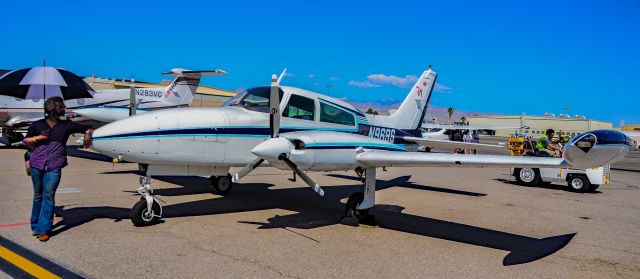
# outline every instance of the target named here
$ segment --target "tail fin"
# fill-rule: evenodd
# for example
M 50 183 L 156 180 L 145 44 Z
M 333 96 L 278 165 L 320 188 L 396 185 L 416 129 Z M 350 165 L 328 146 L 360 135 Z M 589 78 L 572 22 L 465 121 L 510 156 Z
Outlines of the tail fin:
M 409 129 L 419 131 L 425 116 L 428 103 L 430 99 L 436 81 L 437 73 L 433 71 L 430 64 L 428 69 L 419 77 L 416 83 L 396 112 L 388 117 L 389 124 L 396 129 Z
M 177 68 L 171 70 L 173 71 L 162 74 L 165 75 L 175 76 L 172 82 L 163 90 L 164 94 L 163 98 L 168 102 L 178 105 L 188 105 L 192 102 L 201 77 L 204 76 L 226 75 L 227 72 L 220 70 L 195 71 Z

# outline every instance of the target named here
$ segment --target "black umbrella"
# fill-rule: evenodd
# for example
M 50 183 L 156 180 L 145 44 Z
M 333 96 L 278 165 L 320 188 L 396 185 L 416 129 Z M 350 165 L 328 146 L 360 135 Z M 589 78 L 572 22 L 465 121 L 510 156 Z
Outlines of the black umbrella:
M 0 95 L 12 96 L 17 98 L 26 99 L 44 99 L 55 96 L 59 96 L 66 100 L 82 98 L 92 98 L 95 92 L 83 79 L 68 71 L 49 67 L 39 66 L 37 67 L 29 68 L 11 71 L 5 74 L 0 77 Z

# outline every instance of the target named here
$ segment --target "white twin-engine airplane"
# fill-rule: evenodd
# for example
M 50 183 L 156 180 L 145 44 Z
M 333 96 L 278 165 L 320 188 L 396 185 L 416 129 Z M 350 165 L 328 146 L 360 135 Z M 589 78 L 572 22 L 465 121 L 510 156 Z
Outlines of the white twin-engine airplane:
M 107 124 L 93 133 L 93 149 L 112 157 L 148 165 L 146 177 L 140 179 L 141 187 L 137 189 L 143 198 L 132 208 L 131 219 L 135 225 L 150 225 L 162 216 L 162 209 L 153 194 L 150 177 L 163 175 L 210 176 L 214 192 L 223 196 L 230 191 L 234 183 L 266 161 L 272 166 L 284 170 L 292 170 L 322 197 L 324 190 L 307 175 L 304 171 L 325 171 L 352 170 L 365 175 L 362 192 L 353 193 L 346 202 L 347 216 L 355 222 L 372 219 L 367 212 L 375 205 L 376 169 L 380 167 L 411 166 L 567 167 L 583 168 L 609 164 L 625 157 L 634 142 L 622 133 L 614 131 L 594 131 L 580 135 L 564 148 L 564 158 L 548 158 L 515 156 L 425 153 L 408 151 L 420 142 L 421 125 L 436 78 L 436 73 L 429 67 L 420 77 L 396 112 L 389 116 L 376 116 L 364 114 L 349 104 L 335 98 L 293 87 L 280 86 L 280 79 L 273 75 L 271 86 L 253 88 L 237 95 L 220 108 L 183 108 L 154 111 Z M 237 174 L 229 175 L 229 168 L 245 166 Z

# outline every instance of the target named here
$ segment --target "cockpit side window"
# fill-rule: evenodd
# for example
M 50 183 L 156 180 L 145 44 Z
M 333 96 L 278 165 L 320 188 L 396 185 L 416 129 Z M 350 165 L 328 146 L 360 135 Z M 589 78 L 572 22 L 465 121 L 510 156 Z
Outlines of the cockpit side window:
M 286 117 L 313 121 L 315 113 L 315 100 L 294 94 L 291 94 L 289 101 L 282 115 Z
M 327 104 L 323 102 L 320 102 L 320 121 L 325 122 L 353 126 L 355 125 L 355 116 L 351 113 L 344 110 L 331 105 Z
M 271 87 L 266 86 L 260 87 L 252 88 L 237 94 L 226 102 L 223 106 L 237 106 L 245 108 L 245 109 L 255 111 L 267 113 L 269 112 L 269 105 L 270 93 Z M 284 93 L 280 88 L 279 93 L 280 103 L 282 101 Z

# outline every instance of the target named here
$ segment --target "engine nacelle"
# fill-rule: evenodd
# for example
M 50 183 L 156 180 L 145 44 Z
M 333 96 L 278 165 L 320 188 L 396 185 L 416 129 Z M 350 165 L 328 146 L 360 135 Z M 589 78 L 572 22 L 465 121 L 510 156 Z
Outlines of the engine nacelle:
M 635 141 L 623 133 L 617 131 L 607 130 L 595 130 L 577 136 L 570 141 L 563 149 L 563 157 L 572 168 L 587 168 L 608 165 L 621 159 L 636 145 Z

